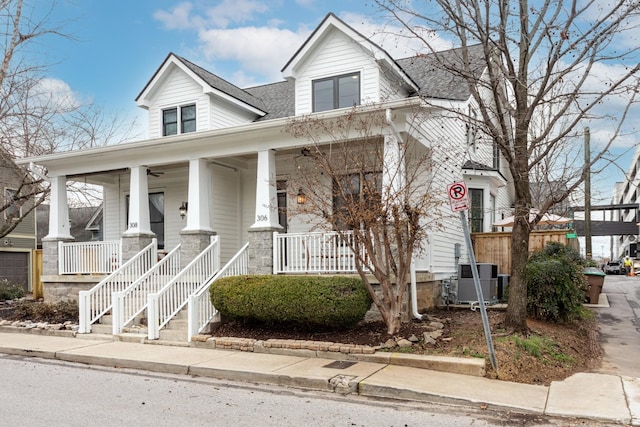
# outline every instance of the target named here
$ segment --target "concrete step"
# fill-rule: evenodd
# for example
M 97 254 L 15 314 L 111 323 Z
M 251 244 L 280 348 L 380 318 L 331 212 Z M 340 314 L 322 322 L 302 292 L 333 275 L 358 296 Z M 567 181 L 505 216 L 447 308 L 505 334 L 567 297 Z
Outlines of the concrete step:
M 110 314 L 105 314 L 100 319 L 99 318 L 97 323 L 104 325 L 112 325 L 112 315 Z
M 185 330 L 186 332 L 188 325 L 188 320 L 186 319 L 172 319 L 166 326 L 167 331 L 168 330 Z
M 186 326 L 183 330 L 179 330 L 165 329 L 160 330 L 159 339 L 164 341 L 185 342 L 187 341 L 187 331 Z
M 91 326 L 91 330 L 92 334 L 107 334 L 111 335 L 112 333 L 112 325 L 110 324 L 106 324 L 96 323 Z

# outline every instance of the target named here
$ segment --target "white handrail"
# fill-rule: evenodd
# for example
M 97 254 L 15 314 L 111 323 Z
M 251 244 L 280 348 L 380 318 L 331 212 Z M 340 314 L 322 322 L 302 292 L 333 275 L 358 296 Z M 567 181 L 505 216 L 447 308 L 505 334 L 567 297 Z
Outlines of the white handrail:
M 187 303 L 189 296 L 199 288 L 201 284 L 210 280 L 219 269 L 220 261 L 220 254 L 217 236 L 213 236 L 210 245 L 183 269 L 179 274 L 156 293 L 148 294 L 148 339 L 159 339 L 160 329 L 166 325 Z
M 220 278 L 224 277 L 248 274 L 248 250 L 249 243 L 246 243 L 223 268 L 219 270 L 211 280 L 202 284 L 198 290 L 189 297 L 188 304 L 188 341 L 190 342 L 193 336 L 201 332 L 219 311 L 212 305 L 209 295 L 209 289 L 212 283 Z
M 274 274 L 285 273 L 356 273 L 355 256 L 351 248 L 353 241 L 353 232 L 345 232 L 343 237 L 337 232 L 289 233 L 280 233 L 274 232 Z
M 158 291 L 180 272 L 180 245 L 178 245 L 146 273 L 141 277 L 121 292 L 113 292 L 112 330 L 114 335 L 122 332 L 125 325 L 135 319 L 147 306 L 149 294 Z
M 157 261 L 157 240 L 154 238 L 151 243 L 119 268 L 88 291 L 80 291 L 79 296 L 79 333 L 91 333 L 91 325 L 110 310 L 112 306 L 112 297 L 113 293 L 123 290 L 149 270 Z
M 122 254 L 120 241 L 103 241 L 99 242 L 59 242 L 58 247 L 58 271 L 60 275 L 69 274 L 109 274 L 116 270 L 121 264 L 121 258 Z

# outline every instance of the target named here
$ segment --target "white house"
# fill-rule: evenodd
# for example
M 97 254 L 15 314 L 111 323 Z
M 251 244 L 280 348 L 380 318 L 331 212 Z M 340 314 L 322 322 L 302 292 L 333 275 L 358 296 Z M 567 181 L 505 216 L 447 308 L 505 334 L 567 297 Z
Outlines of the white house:
M 512 200 L 507 169 L 493 145 L 477 140 L 474 131 L 450 111 L 474 111 L 467 84 L 437 65 L 428 54 L 397 60 L 332 14 L 328 15 L 282 69 L 283 81 L 242 89 L 171 52 L 136 98 L 137 105 L 148 111 L 148 140 L 21 160 L 46 168 L 52 186 L 49 234 L 44 240 L 45 262 L 44 271 L 45 293 L 79 292 L 85 331 L 113 306 L 114 318 L 130 318 L 154 300 L 157 308 L 149 308 L 148 318 L 166 317 L 185 305 L 190 294 L 203 295 L 201 285 L 223 266 L 251 273 L 353 273 L 353 265 L 310 262 L 309 247 L 327 236 L 310 232 L 310 225 L 286 214 L 288 206 L 294 206 L 296 189 L 287 188 L 287 179 L 296 173 L 295 160 L 309 142 L 283 131 L 292 118 L 306 115 L 327 121 L 354 111 L 359 114 L 383 110 L 390 119 L 375 135 L 391 153 L 401 137 L 409 134 L 437 156 L 439 167 L 430 172 L 442 185 L 433 189 L 446 195 L 446 185 L 464 178 L 472 200 L 471 219 L 473 231 L 489 231 L 499 211 L 509 209 Z M 104 187 L 103 233 L 105 242 L 75 247 L 68 228 L 67 183 L 78 179 Z M 433 233 L 416 259 L 417 270 L 437 281 L 455 274 L 457 249 L 464 241 L 458 216 L 443 218 L 444 229 Z M 162 286 L 182 286 L 181 297 L 158 296 Z M 451 64 L 461 61 L 458 49 L 438 54 Z M 116 267 L 121 272 L 101 281 L 100 289 L 87 290 L 102 278 L 85 273 L 109 274 Z M 138 290 L 144 289 L 142 301 L 129 307 L 134 281 Z M 482 48 L 470 48 L 471 60 L 482 63 Z M 159 267 L 155 250 L 167 255 Z M 418 123 L 410 117 L 417 109 L 422 118 Z M 305 252 L 297 253 L 300 241 L 304 242 Z M 157 313 L 170 305 L 170 314 Z

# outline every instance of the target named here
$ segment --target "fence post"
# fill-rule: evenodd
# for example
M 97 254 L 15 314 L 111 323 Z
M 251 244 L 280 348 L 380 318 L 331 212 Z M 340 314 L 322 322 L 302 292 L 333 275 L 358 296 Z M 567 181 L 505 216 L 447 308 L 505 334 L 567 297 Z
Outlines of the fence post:
M 191 294 L 188 299 L 187 308 L 187 320 L 188 324 L 187 329 L 187 341 L 191 343 L 192 336 L 197 333 L 198 324 L 198 320 L 200 317 L 200 307 L 198 303 L 194 294 Z
M 158 294 L 148 294 L 147 317 L 148 335 L 148 339 L 154 340 L 159 338 L 158 323 L 159 323 L 158 304 Z
M 88 291 L 79 291 L 79 327 L 78 332 L 82 334 L 92 332 L 89 324 L 90 313 L 89 312 L 89 295 Z
M 121 333 L 123 329 L 123 304 L 123 292 L 113 292 L 112 297 L 112 334 L 115 335 Z

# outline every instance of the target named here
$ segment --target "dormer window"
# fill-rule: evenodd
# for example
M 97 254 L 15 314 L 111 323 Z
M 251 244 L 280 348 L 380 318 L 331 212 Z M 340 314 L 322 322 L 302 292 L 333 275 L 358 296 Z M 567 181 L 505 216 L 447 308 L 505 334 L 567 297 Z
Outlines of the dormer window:
M 178 134 L 178 129 L 180 129 L 180 134 L 192 132 L 196 132 L 196 108 L 195 104 L 188 105 L 166 109 L 162 110 L 163 124 L 163 136 L 175 135 Z
M 312 82 L 313 92 L 313 111 L 318 112 L 341 108 L 352 107 L 356 105 L 360 105 L 360 72 L 353 73 L 315 80 Z

